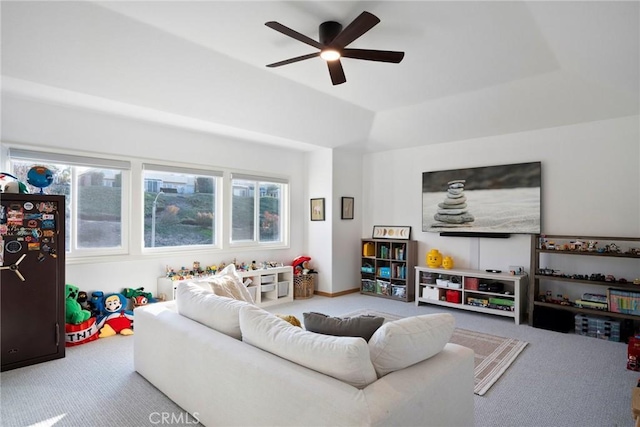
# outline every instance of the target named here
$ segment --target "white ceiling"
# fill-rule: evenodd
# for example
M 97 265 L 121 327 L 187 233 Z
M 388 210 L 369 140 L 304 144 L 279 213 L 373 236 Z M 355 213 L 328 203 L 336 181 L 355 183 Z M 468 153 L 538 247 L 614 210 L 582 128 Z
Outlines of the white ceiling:
M 640 2 L 578 1 L 567 2 L 357 1 L 183 1 L 39 2 L 2 2 L 2 81 L 4 96 L 26 96 L 215 133 L 308 150 L 317 147 L 357 147 L 375 151 L 431 144 L 639 114 L 640 83 Z M 319 57 L 277 68 L 265 68 L 266 64 L 312 52 L 316 49 L 268 28 L 263 23 L 273 20 L 317 40 L 319 23 L 334 19 L 345 26 L 365 9 L 382 19 L 380 23 L 348 47 L 405 51 L 405 58 L 399 65 L 343 58 L 347 84 L 332 86 L 326 65 Z

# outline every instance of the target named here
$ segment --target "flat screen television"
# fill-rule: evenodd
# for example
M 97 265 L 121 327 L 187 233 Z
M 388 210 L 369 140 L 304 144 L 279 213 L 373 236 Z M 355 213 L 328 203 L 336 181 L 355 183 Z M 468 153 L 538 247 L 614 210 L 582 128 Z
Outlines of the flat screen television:
M 439 171 L 422 172 L 422 230 L 426 232 L 435 232 L 452 236 L 507 237 L 511 234 L 539 234 L 541 229 L 541 162 L 524 163 Z

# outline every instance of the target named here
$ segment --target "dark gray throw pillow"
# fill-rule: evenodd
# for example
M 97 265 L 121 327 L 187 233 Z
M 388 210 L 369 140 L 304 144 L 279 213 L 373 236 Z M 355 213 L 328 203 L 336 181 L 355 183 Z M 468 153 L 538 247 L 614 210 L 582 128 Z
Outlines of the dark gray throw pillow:
M 385 318 L 371 315 L 363 315 L 347 318 L 332 317 L 321 313 L 313 312 L 305 312 L 303 315 L 305 330 L 326 335 L 341 336 L 362 337 L 368 342 L 373 334 L 383 323 Z

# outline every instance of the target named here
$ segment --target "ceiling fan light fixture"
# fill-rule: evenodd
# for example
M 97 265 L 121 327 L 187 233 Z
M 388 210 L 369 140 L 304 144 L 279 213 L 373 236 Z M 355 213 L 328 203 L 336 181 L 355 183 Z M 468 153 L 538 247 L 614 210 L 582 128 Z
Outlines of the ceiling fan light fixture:
M 337 50 L 331 49 L 325 49 L 321 51 L 320 56 L 320 57 L 326 61 L 333 61 L 338 60 L 341 56 L 341 55 Z

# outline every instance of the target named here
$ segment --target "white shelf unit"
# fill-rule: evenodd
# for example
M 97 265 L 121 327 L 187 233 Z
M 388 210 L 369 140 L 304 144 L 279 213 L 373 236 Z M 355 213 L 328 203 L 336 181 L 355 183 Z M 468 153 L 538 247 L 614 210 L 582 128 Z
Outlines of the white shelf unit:
M 527 280 L 527 275 L 513 275 L 505 273 L 493 273 L 477 270 L 447 269 L 422 267 L 415 267 L 415 301 L 416 305 L 423 303 L 431 304 L 471 311 L 514 318 L 516 324 L 520 324 L 524 314 Z M 473 305 L 469 304 L 469 298 L 475 299 L 477 303 L 489 302 L 493 299 L 513 301 L 512 310 Z M 498 282 L 503 284 L 503 292 L 482 291 L 470 288 L 473 282 L 480 283 Z M 459 285 L 448 286 L 443 284 L 432 284 L 433 276 L 440 277 L 455 277 Z M 460 303 L 446 301 L 446 291 L 458 292 Z
M 248 288 L 253 297 L 256 304 L 260 306 L 265 306 L 293 301 L 293 266 L 284 266 L 264 269 L 237 272 L 244 282 L 248 277 L 252 282 Z M 164 294 L 166 300 L 174 300 L 176 287 L 182 281 L 173 281 L 167 277 L 162 277 L 157 280 L 158 291 L 158 295 Z M 187 279 L 187 281 L 206 280 L 206 276 L 193 279 Z

